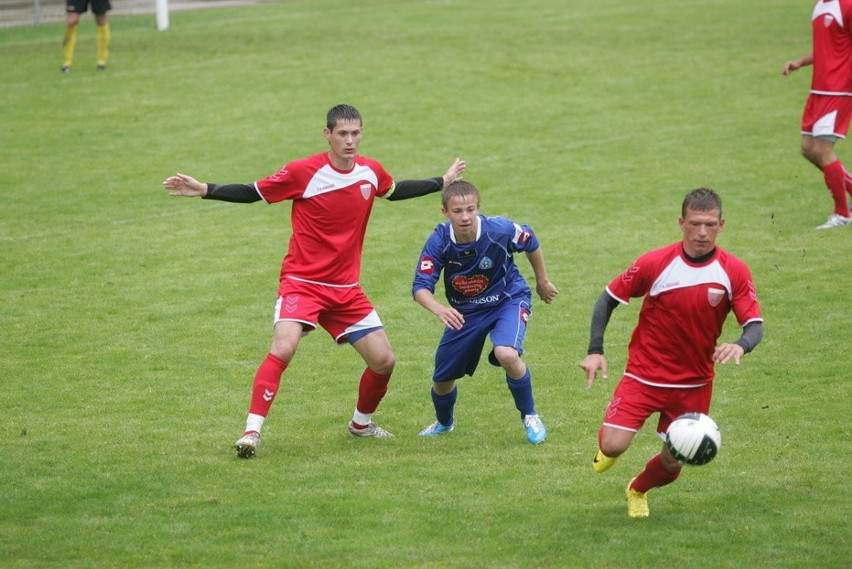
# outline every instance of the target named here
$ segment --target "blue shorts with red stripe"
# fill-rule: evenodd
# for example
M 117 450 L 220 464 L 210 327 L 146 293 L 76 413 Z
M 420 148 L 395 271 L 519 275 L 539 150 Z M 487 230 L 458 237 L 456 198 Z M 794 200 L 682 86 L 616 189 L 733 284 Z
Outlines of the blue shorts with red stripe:
M 436 351 L 433 381 L 440 382 L 458 379 L 466 375 L 473 375 L 478 365 L 486 338 L 490 336 L 493 346 L 513 346 L 522 356 L 523 352 L 523 344 L 531 311 L 530 295 L 510 299 L 497 307 L 464 314 L 465 322 L 461 330 L 446 328 Z M 491 349 L 488 360 L 492 365 L 499 366 Z

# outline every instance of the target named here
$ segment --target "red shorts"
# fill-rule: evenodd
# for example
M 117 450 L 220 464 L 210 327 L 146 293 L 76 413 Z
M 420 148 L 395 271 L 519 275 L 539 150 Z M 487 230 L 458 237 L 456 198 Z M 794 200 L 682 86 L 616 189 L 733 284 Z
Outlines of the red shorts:
M 802 134 L 815 137 L 822 136 L 832 136 L 840 138 L 845 138 L 849 128 L 852 117 L 852 97 L 844 96 L 834 96 L 809 94 L 803 114 L 801 129 Z
M 603 425 L 635 432 L 641 428 L 648 417 L 657 411 L 661 414 L 656 428 L 657 433 L 664 434 L 672 421 L 684 413 L 693 412 L 709 413 L 712 390 L 712 382 L 699 387 L 687 388 L 675 388 L 650 386 L 626 375 L 618 385 L 606 410 Z
M 306 333 L 321 325 L 338 343 L 344 343 L 348 334 L 364 330 L 383 327 L 382 323 L 372 304 L 359 286 L 343 287 L 326 286 L 289 279 L 284 279 L 279 288 L 279 297 L 276 303 L 273 324 L 279 321 L 297 321 L 307 326 Z

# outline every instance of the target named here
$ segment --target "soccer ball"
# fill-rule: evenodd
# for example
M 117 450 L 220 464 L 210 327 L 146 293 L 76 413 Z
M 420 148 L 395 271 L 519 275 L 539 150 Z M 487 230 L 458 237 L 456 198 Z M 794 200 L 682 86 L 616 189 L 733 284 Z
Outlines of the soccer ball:
M 721 435 L 717 424 L 707 415 L 700 413 L 687 413 L 680 416 L 668 426 L 665 443 L 670 452 L 678 461 L 691 465 L 704 465 L 711 461 L 717 454 L 721 445 Z

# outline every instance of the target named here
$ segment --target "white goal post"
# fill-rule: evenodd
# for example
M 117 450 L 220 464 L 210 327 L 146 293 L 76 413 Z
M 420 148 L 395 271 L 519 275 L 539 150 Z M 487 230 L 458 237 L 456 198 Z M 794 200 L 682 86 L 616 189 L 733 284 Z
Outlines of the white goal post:
M 155 0 L 156 4 L 156 21 L 158 30 L 163 31 L 169 29 L 169 17 L 168 0 Z

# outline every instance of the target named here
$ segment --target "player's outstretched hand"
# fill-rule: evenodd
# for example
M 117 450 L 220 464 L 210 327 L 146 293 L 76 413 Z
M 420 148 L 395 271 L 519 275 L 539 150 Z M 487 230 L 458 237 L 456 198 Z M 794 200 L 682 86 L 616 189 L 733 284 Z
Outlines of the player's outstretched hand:
M 173 196 L 196 197 L 205 196 L 207 191 L 207 185 L 187 175 L 179 173 L 166 179 L 162 184 L 165 189 L 170 190 L 169 194 Z
M 713 362 L 718 363 L 725 364 L 733 359 L 736 365 L 739 365 L 742 357 L 744 355 L 745 351 L 740 345 L 731 343 L 723 343 L 716 347 L 713 356 Z
M 465 161 L 457 157 L 443 176 L 443 186 L 445 187 L 454 181 L 462 179 L 461 174 L 466 170 L 466 161 Z
M 603 354 L 588 354 L 584 360 L 580 363 L 580 367 L 585 371 L 587 380 L 586 389 L 592 389 L 598 370 L 600 370 L 602 379 L 608 379 L 608 364 Z
M 549 281 L 544 282 L 536 284 L 536 290 L 539 296 L 545 303 L 550 304 L 555 298 L 559 292 L 553 283 Z

